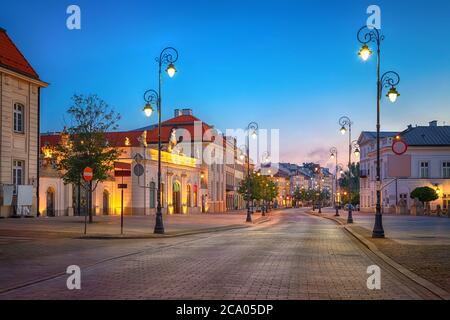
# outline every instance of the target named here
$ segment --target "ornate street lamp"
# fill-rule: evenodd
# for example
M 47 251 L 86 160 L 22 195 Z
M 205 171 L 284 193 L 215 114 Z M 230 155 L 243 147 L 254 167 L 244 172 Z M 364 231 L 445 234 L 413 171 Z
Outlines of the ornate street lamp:
M 377 118 L 376 131 L 377 129 L 376 142 L 377 157 L 376 164 L 376 208 L 375 223 L 372 235 L 373 238 L 384 238 L 384 231 L 382 223 L 381 204 L 381 191 L 382 187 L 381 182 L 381 167 L 380 144 L 380 106 L 382 93 L 384 88 L 390 88 L 387 94 L 387 96 L 392 103 L 395 102 L 400 95 L 395 87 L 400 83 L 400 78 L 399 74 L 393 71 L 389 71 L 380 76 L 381 47 L 381 43 L 384 39 L 384 35 L 380 34 L 379 30 L 375 28 L 371 29 L 364 25 L 357 33 L 357 39 L 362 45 L 359 56 L 365 61 L 371 56 L 372 52 L 368 46 L 369 43 L 375 43 L 377 54 Z
M 338 150 L 336 147 L 332 147 L 330 150 L 330 154 L 331 158 L 335 160 L 335 191 L 334 200 L 335 212 L 335 216 L 338 217 L 339 215 L 339 210 L 337 202 L 338 186 Z
M 162 68 L 167 65 L 166 72 L 172 78 L 177 71 L 174 64 L 178 59 L 178 51 L 170 46 L 161 51 L 159 58 L 155 58 L 159 66 L 158 91 L 152 90 L 145 91 L 144 98 L 146 104 L 143 110 L 146 116 L 150 117 L 154 110 L 152 104 L 156 104 L 158 117 L 158 164 L 157 187 L 157 200 L 156 219 L 154 233 L 159 234 L 164 234 L 164 228 L 161 207 L 162 209 L 161 198 L 161 122 L 161 113 L 162 103 L 161 98 L 162 72 Z
M 250 189 L 251 185 L 250 180 L 250 136 L 254 139 L 258 138 L 257 137 L 258 128 L 259 128 L 257 123 L 256 122 L 252 122 L 248 124 L 247 129 L 247 143 L 246 147 L 247 155 L 247 172 L 248 184 L 247 197 L 248 195 L 247 204 L 247 213 L 246 222 L 250 223 L 252 222 L 251 209 L 250 199 L 251 195 L 251 191 Z
M 351 156 L 353 147 L 352 146 L 352 142 L 351 131 L 353 123 L 349 117 L 345 116 L 344 116 L 340 118 L 338 123 L 341 127 L 340 131 L 343 135 L 344 134 L 348 131 L 349 135 L 349 148 L 348 157 L 349 183 L 348 181 L 349 187 L 349 193 L 348 210 L 347 223 L 353 223 L 352 211 L 351 200 L 352 182 L 351 179 L 351 164 L 352 166 Z

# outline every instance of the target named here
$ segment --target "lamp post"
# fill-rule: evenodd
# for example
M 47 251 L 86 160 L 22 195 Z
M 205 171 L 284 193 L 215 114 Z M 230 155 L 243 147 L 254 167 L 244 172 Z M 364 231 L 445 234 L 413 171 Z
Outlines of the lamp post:
M 257 137 L 258 125 L 256 122 L 252 122 L 248 124 L 247 129 L 247 138 L 246 136 L 247 142 L 246 150 L 247 152 L 247 177 L 248 181 L 247 198 L 248 196 L 247 203 L 247 215 L 246 222 L 251 223 L 252 221 L 251 211 L 251 207 L 250 203 L 251 203 L 250 197 L 251 199 L 252 190 L 250 190 L 251 186 L 250 175 L 250 136 L 254 139 L 258 138 Z
M 339 119 L 339 124 L 341 127 L 340 132 L 344 135 L 348 130 L 349 138 L 348 166 L 349 174 L 349 181 L 348 183 L 349 187 L 349 191 L 348 212 L 347 223 L 353 223 L 352 211 L 351 200 L 352 182 L 351 179 L 351 168 L 352 160 L 351 162 L 352 144 L 351 131 L 353 123 L 349 117 L 345 116 L 344 116 Z
M 335 216 L 338 217 L 339 215 L 339 210 L 337 202 L 338 184 L 338 150 L 336 147 L 332 147 L 330 150 L 331 158 L 335 160 L 335 187 L 334 200 L 335 212 Z
M 357 39 L 362 45 L 359 55 L 364 61 L 368 60 L 372 53 L 372 52 L 368 45 L 371 42 L 375 43 L 377 52 L 377 104 L 376 143 L 377 156 L 376 165 L 376 208 L 375 223 L 372 235 L 373 238 L 384 238 L 384 231 L 382 223 L 381 202 L 381 176 L 380 141 L 380 106 L 382 93 L 384 88 L 390 88 L 386 96 L 387 96 L 392 103 L 394 103 L 400 95 L 397 91 L 396 86 L 400 83 L 400 78 L 399 74 L 393 71 L 389 71 L 380 76 L 381 54 L 381 43 L 384 39 L 384 35 L 380 34 L 379 30 L 375 28 L 370 29 L 369 27 L 364 26 L 357 32 Z
M 164 228 L 161 207 L 162 207 L 161 200 L 161 124 L 161 115 L 162 101 L 161 96 L 162 74 L 162 70 L 163 66 L 168 66 L 165 70 L 171 79 L 177 71 L 174 64 L 178 59 L 178 54 L 177 50 L 171 47 L 167 47 L 161 51 L 159 58 L 155 58 L 159 66 L 158 91 L 148 90 L 144 95 L 144 100 L 147 102 L 144 108 L 144 112 L 147 117 L 151 116 L 154 110 L 151 104 L 156 102 L 158 118 L 158 162 L 157 185 L 158 185 L 157 192 L 157 202 L 156 219 L 154 233 L 159 234 L 164 234 Z

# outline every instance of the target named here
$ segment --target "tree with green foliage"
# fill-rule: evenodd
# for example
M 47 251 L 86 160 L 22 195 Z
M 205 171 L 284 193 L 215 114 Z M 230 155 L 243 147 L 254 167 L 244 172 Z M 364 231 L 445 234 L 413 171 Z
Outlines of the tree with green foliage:
M 427 186 L 423 187 L 420 187 L 416 188 L 411 192 L 410 196 L 412 199 L 416 199 L 416 198 L 424 204 L 433 201 L 438 200 L 439 196 L 436 191 L 432 188 L 431 188 Z
M 359 192 L 360 188 L 360 167 L 359 163 L 351 163 L 351 178 L 350 177 L 349 170 L 345 170 L 338 181 L 341 190 L 346 190 L 348 194 L 342 196 L 342 203 L 349 203 L 349 196 L 351 196 L 351 204 L 355 205 L 359 204 L 360 200 L 360 196 Z M 351 181 L 352 190 L 349 190 L 349 178 Z
M 242 195 L 243 199 L 248 202 L 257 201 L 262 201 L 265 203 L 269 203 L 278 196 L 278 188 L 276 184 L 270 180 L 265 176 L 253 173 L 242 180 L 240 185 L 238 189 L 238 193 Z
M 89 167 L 93 169 L 93 178 L 92 182 L 89 186 L 90 192 L 89 197 L 91 206 L 89 209 L 89 222 L 92 223 L 92 192 L 97 187 L 98 183 L 107 180 L 114 167 L 114 162 L 119 158 L 121 151 L 113 146 L 107 141 L 105 133 L 117 129 L 117 123 L 120 119 L 120 115 L 117 113 L 105 102 L 96 95 L 74 95 L 72 98 L 72 104 L 67 111 L 70 116 L 71 124 L 62 134 L 60 143 L 56 146 L 54 154 L 57 168 L 62 174 L 62 178 L 65 184 L 73 184 L 85 188 L 89 188 L 83 183 L 82 174 L 84 168 Z

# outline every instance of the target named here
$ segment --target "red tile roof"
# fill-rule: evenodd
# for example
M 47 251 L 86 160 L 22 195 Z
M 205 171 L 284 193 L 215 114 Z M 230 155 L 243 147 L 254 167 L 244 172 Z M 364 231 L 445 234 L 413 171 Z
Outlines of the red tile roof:
M 183 129 L 187 130 L 191 137 L 191 141 L 194 141 L 194 123 L 201 120 L 193 116 L 179 116 L 163 122 L 161 128 L 161 139 L 162 143 L 167 143 L 170 138 L 172 128 Z M 106 133 L 106 137 L 110 144 L 114 146 L 121 147 L 125 146 L 125 141 L 128 137 L 131 146 L 140 146 L 140 143 L 138 139 L 142 134 L 144 130 L 137 130 L 133 131 L 111 132 Z M 41 136 L 41 145 L 55 145 L 59 143 L 60 139 L 60 134 L 45 134 Z M 155 128 L 147 131 L 147 143 L 152 144 L 156 144 L 158 140 L 158 129 L 156 126 Z M 211 136 L 207 131 L 213 128 L 207 124 L 203 122 L 201 124 L 202 129 L 203 141 L 211 141 Z M 197 138 L 195 141 L 200 141 Z
M 7 34 L 5 29 L 0 28 L 0 66 L 8 69 L 28 76 L 36 79 L 40 79 L 38 75 Z

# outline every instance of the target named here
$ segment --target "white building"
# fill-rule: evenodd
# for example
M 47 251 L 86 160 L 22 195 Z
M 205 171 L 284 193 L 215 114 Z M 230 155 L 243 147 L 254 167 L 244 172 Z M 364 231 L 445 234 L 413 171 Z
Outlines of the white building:
M 111 172 L 111 176 L 108 180 L 98 184 L 93 194 L 93 209 L 95 215 L 117 215 L 121 213 L 122 204 L 120 184 L 125 184 L 123 206 L 125 215 L 147 215 L 156 213 L 157 197 L 157 165 L 158 153 L 156 149 L 148 147 L 142 143 L 142 136 L 135 132 L 116 132 L 107 134 L 108 142 L 123 151 L 117 162 L 118 172 L 120 167 L 129 167 L 132 171 L 130 176 L 120 177 Z M 201 177 L 201 167 L 196 159 L 182 155 L 165 151 L 162 151 L 161 200 L 163 213 L 170 214 L 180 214 L 199 213 L 202 209 L 202 204 L 200 199 Z M 61 174 L 54 169 L 50 160 L 52 146 L 61 141 L 61 134 L 43 135 L 41 139 L 43 147 L 43 155 L 40 180 L 40 196 L 41 200 L 39 210 L 42 216 L 68 216 L 84 214 L 87 210 L 87 192 L 73 185 L 64 185 Z M 134 175 L 134 168 L 137 164 L 141 164 L 144 169 L 142 176 Z M 137 154 L 140 160 L 135 161 Z
M 9 37 L 4 29 L 0 28 L 0 157 L 1 161 L 0 170 L 0 216 L 10 216 L 16 214 L 17 192 L 19 185 L 27 185 L 32 193 L 30 211 L 30 215 L 36 215 L 39 200 L 38 196 L 39 190 L 39 128 L 40 106 L 40 89 L 47 87 L 47 83 L 40 80 L 39 76 Z
M 450 126 L 438 126 L 437 121 L 431 121 L 428 126 L 410 126 L 402 132 L 381 132 L 381 168 L 382 190 L 382 208 L 384 212 L 394 212 L 397 204 L 403 199 L 406 203 L 409 211 L 414 202 L 410 197 L 411 192 L 418 187 L 428 186 L 434 188 L 439 195 L 439 199 L 431 203 L 431 209 L 435 210 L 438 205 L 447 210 L 450 199 Z M 362 132 L 358 141 L 361 153 L 360 164 L 360 200 L 361 210 L 374 212 L 376 203 L 376 132 Z M 408 146 L 407 152 L 402 155 L 395 154 L 392 150 L 392 144 L 397 140 L 403 140 Z

